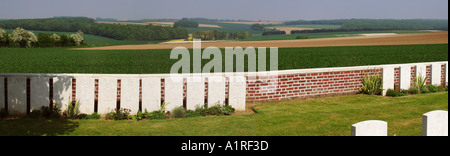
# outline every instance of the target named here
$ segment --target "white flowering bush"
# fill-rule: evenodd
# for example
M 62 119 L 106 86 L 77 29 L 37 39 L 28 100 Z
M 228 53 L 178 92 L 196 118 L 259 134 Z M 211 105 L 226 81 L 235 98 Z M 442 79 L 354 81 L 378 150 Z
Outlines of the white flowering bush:
M 5 46 L 9 46 L 10 44 L 10 42 L 12 42 L 11 38 L 8 32 L 7 32 L 1 28 L 0 29 L 0 47 Z
M 84 39 L 83 34 L 83 32 L 79 31 L 75 34 L 71 34 L 70 37 L 71 38 L 74 40 L 76 45 L 79 46 L 83 43 Z
M 29 31 L 27 31 L 20 27 L 18 27 L 12 32 L 11 37 L 11 38 L 16 45 L 16 46 L 29 48 L 31 47 L 37 42 L 37 38 L 35 34 Z
M 61 38 L 58 34 L 53 34 L 50 36 L 51 40 L 52 38 L 54 42 L 58 42 L 62 39 Z
M 5 41 L 6 41 L 6 35 L 8 35 L 6 31 L 1 28 L 0 29 L 0 42 Z

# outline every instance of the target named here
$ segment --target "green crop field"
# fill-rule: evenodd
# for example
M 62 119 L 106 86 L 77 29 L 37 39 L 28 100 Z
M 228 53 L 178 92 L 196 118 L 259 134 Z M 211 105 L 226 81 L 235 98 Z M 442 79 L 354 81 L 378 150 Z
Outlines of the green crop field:
M 90 51 L 72 50 L 65 48 L 0 48 L 0 73 L 99 73 L 122 74 L 140 74 L 169 73 L 172 65 L 179 60 L 170 60 L 170 50 L 122 50 L 108 51 L 94 50 Z M 305 48 L 279 48 L 279 70 L 316 68 L 337 67 L 389 64 L 442 61 L 448 61 L 448 44 L 439 44 L 437 45 L 408 45 L 386 46 L 369 46 L 347 47 L 327 47 Z M 203 60 L 201 64 L 205 64 L 210 60 Z M 225 51 L 222 49 L 223 57 Z M 266 67 L 270 70 L 269 65 Z

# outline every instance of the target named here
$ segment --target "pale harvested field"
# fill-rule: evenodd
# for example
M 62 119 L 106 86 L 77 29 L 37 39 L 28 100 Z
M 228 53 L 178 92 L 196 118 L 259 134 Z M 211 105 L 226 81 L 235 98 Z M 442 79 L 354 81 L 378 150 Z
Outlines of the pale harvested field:
M 318 47 L 341 46 L 361 46 L 384 45 L 402 45 L 425 44 L 448 44 L 448 31 L 443 32 L 425 33 L 406 34 L 394 35 L 370 36 L 344 37 L 332 38 L 313 39 L 301 40 L 286 40 L 264 41 L 241 41 L 219 42 L 212 42 L 202 43 L 202 48 L 206 48 L 211 46 L 220 48 L 231 47 L 277 47 L 281 48 L 294 47 Z M 124 45 L 103 47 L 85 48 L 78 48 L 81 50 L 129 50 L 152 49 L 172 49 L 179 46 L 189 48 L 189 49 L 193 48 L 193 43 L 181 43 L 179 44 L 159 44 L 137 45 Z
M 220 22 L 223 23 L 240 24 L 245 24 L 249 25 L 256 24 L 271 24 L 278 25 L 283 23 L 284 22 L 274 21 L 261 21 L 259 22 Z
M 99 21 L 97 23 L 115 24 L 122 24 L 127 25 L 125 24 L 142 25 L 146 25 L 150 24 L 164 26 L 173 26 L 174 24 L 174 22 L 147 22 L 141 23 L 125 22 L 109 22 Z M 199 27 L 208 28 L 220 28 L 222 27 L 218 25 L 204 24 L 199 24 Z
M 157 25 L 169 26 L 173 26 L 174 24 L 174 22 L 148 22 L 146 23 Z M 218 25 L 204 24 L 199 24 L 199 27 L 208 28 L 220 28 L 222 27 Z
M 313 30 L 316 28 L 309 28 L 293 27 L 265 27 L 269 29 L 274 29 L 282 31 L 285 31 L 287 35 L 288 34 L 291 34 L 291 31 L 296 30 Z

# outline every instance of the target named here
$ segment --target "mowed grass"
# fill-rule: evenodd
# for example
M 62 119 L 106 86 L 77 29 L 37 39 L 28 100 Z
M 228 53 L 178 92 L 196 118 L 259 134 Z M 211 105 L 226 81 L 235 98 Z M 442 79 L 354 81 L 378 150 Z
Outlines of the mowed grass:
M 388 122 L 388 136 L 420 136 L 422 132 L 422 114 L 435 110 L 448 110 L 448 92 L 430 94 L 414 95 L 397 98 L 390 98 L 377 96 L 359 95 L 315 99 L 265 103 L 254 106 L 257 113 L 244 115 L 215 117 L 202 117 L 179 119 L 134 121 L 130 120 L 124 121 L 98 120 L 41 120 L 24 119 L 0 120 L 0 135 L 66 135 L 83 136 L 100 135 L 127 136 L 131 135 L 158 136 L 351 136 L 351 125 L 366 120 L 382 120 Z
M 91 51 L 73 50 L 65 48 L 0 48 L 0 73 L 93 73 L 116 74 L 142 74 L 169 73 L 172 65 L 178 61 L 177 59 L 170 60 L 170 54 L 171 50 L 119 50 L 109 51 L 95 50 Z M 316 68 L 358 66 L 367 65 L 395 64 L 425 62 L 444 61 L 448 61 L 448 44 L 440 44 L 436 45 L 419 45 L 373 46 L 341 47 L 296 48 L 280 48 L 278 59 L 279 70 Z M 222 48 L 223 68 L 225 68 L 224 55 L 225 51 Z M 270 58 L 267 56 L 267 69 L 270 69 L 269 62 Z M 204 65 L 210 61 L 205 59 L 201 63 Z

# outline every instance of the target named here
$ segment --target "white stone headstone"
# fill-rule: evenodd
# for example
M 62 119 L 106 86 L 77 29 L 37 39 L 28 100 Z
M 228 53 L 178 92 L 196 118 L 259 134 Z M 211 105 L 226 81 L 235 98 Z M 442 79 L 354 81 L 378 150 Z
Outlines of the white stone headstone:
M 187 96 L 186 101 L 187 109 L 190 110 L 195 110 L 195 109 L 197 105 L 202 106 L 204 105 L 205 99 L 205 81 L 204 77 L 198 76 L 200 77 L 191 77 L 187 82 Z
M 400 69 L 400 89 L 408 90 L 411 86 L 411 66 L 401 66 Z
M 5 79 L 4 77 L 0 77 L 0 109 L 5 108 L 6 104 L 5 106 L 5 90 L 4 79 Z
M 166 108 L 166 111 L 171 111 L 176 107 L 183 106 L 183 78 L 179 77 L 168 77 L 170 78 L 165 78 L 164 83 L 165 81 L 165 88 L 164 86 L 165 92 L 165 103 L 169 103 L 168 104 Z
M 448 111 L 438 110 L 436 111 L 432 111 L 425 114 L 423 114 L 422 129 L 422 135 L 425 136 L 448 136 Z
M 26 93 L 27 87 L 27 78 L 25 77 L 9 77 L 7 81 L 8 95 L 8 111 L 11 113 L 26 113 L 27 109 L 27 91 Z
M 395 85 L 395 68 L 393 67 L 383 67 L 382 78 L 383 86 L 383 90 L 382 95 L 385 96 L 388 89 L 394 89 Z
M 388 123 L 384 121 L 374 120 L 368 120 L 370 121 L 365 121 L 354 124 L 351 129 L 352 135 L 353 136 L 387 136 L 387 131 L 388 133 L 387 126 L 388 128 Z
M 421 77 L 426 77 L 427 75 L 427 69 L 426 67 L 428 66 L 424 65 L 420 64 L 422 65 L 417 65 L 416 68 L 416 78 L 420 76 Z
M 49 78 L 47 77 L 31 77 L 30 80 L 30 111 L 37 110 L 41 110 L 39 109 L 43 106 L 49 106 L 50 104 L 49 93 L 50 89 L 49 82 Z
M 238 111 L 245 111 L 246 105 L 246 78 L 243 76 L 239 76 L 241 77 L 230 77 L 229 86 L 229 105 L 230 105 Z
M 432 64 L 431 67 L 431 84 L 433 85 L 440 86 L 441 84 L 442 65 L 440 64 Z
M 444 73 L 445 77 L 445 83 L 448 84 L 448 76 L 449 78 L 448 74 L 449 76 L 448 71 L 448 63 L 445 63 L 445 75 Z
M 99 114 L 104 115 L 110 112 L 115 110 L 117 103 L 117 78 L 99 78 L 98 101 L 98 108 L 97 110 Z
M 137 78 L 124 78 L 122 79 L 121 80 L 121 96 L 120 107 L 123 108 L 130 109 L 131 111 L 130 115 L 131 114 L 135 114 L 138 112 L 139 108 L 139 80 L 141 79 Z
M 94 108 L 95 92 L 95 80 L 94 78 L 84 77 L 79 77 L 77 78 L 76 79 L 76 95 L 77 101 L 78 99 L 80 103 L 79 108 L 80 113 L 91 114 L 94 112 Z
M 62 77 L 54 77 L 53 80 L 53 100 L 56 104 L 60 106 L 62 111 L 66 110 L 67 105 L 72 101 L 72 77 L 64 76 L 60 76 Z
M 226 81 L 225 77 L 217 76 L 218 77 L 214 76 L 212 77 L 208 77 L 208 107 L 214 106 L 218 104 L 219 104 L 223 105 L 225 102 L 225 81 Z
M 155 110 L 160 110 L 161 104 L 161 79 L 159 78 L 146 78 L 142 79 L 142 106 L 143 112 L 146 108 L 148 112 L 157 111 Z

